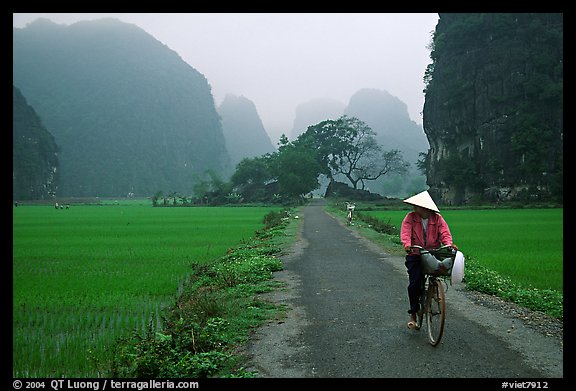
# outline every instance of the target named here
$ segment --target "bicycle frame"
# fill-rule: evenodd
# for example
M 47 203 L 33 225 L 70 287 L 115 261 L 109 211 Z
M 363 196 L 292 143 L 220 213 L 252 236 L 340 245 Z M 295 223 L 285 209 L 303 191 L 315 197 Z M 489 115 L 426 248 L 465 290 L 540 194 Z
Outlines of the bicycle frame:
M 353 216 L 353 212 L 355 208 L 355 204 L 346 202 L 347 210 L 347 223 L 350 224 L 351 224 Z
M 437 346 L 442 338 L 445 324 L 446 310 L 445 306 L 446 302 L 445 297 L 445 291 L 442 282 L 442 278 L 434 273 L 424 273 L 422 280 L 422 293 L 421 293 L 419 310 L 417 314 L 418 329 L 420 329 L 424 318 L 426 318 L 428 337 L 429 341 L 432 346 Z M 412 246 L 421 250 L 421 252 L 428 252 L 432 253 L 451 248 L 450 246 L 442 246 L 441 248 L 433 250 L 427 250 L 419 246 Z

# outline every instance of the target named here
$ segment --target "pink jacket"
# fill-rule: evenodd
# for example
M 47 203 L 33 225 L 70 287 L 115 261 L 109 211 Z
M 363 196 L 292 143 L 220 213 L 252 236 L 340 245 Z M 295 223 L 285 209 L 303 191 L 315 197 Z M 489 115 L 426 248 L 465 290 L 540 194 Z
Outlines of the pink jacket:
M 449 228 L 446 222 L 439 213 L 432 213 L 428 219 L 427 232 L 425 241 L 421 218 L 416 212 L 410 212 L 405 216 L 401 227 L 400 238 L 404 247 L 412 245 L 418 245 L 428 249 L 438 248 L 442 245 L 452 245 L 452 236 Z M 414 254 L 419 254 L 419 249 L 414 249 Z

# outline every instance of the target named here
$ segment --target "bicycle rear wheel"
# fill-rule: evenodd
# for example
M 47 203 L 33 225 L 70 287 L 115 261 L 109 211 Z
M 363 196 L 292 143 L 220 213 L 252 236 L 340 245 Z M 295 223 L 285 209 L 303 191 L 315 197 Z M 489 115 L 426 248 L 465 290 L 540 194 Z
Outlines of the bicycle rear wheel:
M 432 346 L 437 346 L 442 338 L 444 328 L 446 312 L 445 311 L 445 293 L 441 281 L 433 277 L 430 277 L 428 282 L 426 310 L 425 311 L 427 323 L 429 341 Z

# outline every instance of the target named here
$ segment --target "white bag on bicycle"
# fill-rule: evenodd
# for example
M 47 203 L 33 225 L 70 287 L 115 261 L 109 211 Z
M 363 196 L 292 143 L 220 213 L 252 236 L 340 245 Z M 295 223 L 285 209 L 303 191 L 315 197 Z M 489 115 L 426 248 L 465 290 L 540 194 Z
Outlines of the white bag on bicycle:
M 423 273 L 428 274 L 432 274 L 439 271 L 439 269 L 440 261 L 433 255 L 429 253 L 421 253 L 421 261 L 422 269 Z
M 458 284 L 462 282 L 464 277 L 465 258 L 461 251 L 456 251 L 453 257 L 446 258 L 441 261 L 431 254 L 427 252 L 421 252 L 421 264 L 423 273 L 428 274 L 433 274 L 439 272 L 441 262 L 447 269 L 443 274 L 451 277 L 451 284 Z
M 445 258 L 441 261 L 433 255 L 429 253 L 425 253 L 421 254 L 422 268 L 423 273 L 438 273 L 440 268 L 441 262 L 445 267 L 445 271 L 443 275 L 451 276 L 451 283 L 459 283 L 462 281 L 464 273 L 464 255 L 459 251 L 457 251 L 454 257 L 449 257 Z
M 464 269 L 465 259 L 463 253 L 459 251 L 457 251 L 453 264 L 452 269 L 451 276 L 451 280 L 452 284 L 456 284 L 462 282 L 464 275 Z

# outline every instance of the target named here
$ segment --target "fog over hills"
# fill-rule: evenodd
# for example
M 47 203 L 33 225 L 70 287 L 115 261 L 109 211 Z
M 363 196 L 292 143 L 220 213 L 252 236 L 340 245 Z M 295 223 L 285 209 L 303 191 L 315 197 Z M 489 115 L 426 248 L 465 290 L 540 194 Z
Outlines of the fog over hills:
M 91 21 L 83 21 L 68 25 L 58 25 L 46 19 L 39 19 L 23 28 L 15 28 L 13 36 L 13 67 L 14 83 L 24 94 L 53 135 L 60 150 L 60 184 L 57 190 L 60 196 L 118 196 L 134 193 L 139 196 L 147 196 L 159 191 L 191 194 L 194 184 L 207 177 L 209 170 L 226 180 L 241 158 L 258 156 L 274 151 L 275 147 L 263 125 L 254 102 L 247 97 L 230 94 L 216 108 L 208 80 L 174 51 L 137 26 L 110 18 Z M 364 89 L 354 93 L 347 105 L 336 99 L 322 97 L 298 105 L 290 138 L 294 139 L 311 125 L 346 114 L 361 119 L 375 130 L 384 149 L 400 148 L 413 165 L 419 153 L 427 149 L 427 142 L 420 126 L 411 121 L 405 104 L 384 90 Z
M 428 151 L 428 142 L 422 126 L 411 120 L 405 103 L 385 90 L 370 88 L 363 88 L 352 95 L 347 105 L 334 99 L 326 98 L 319 98 L 302 104 L 297 107 L 294 125 L 291 136 L 292 141 L 305 131 L 308 127 L 329 119 L 336 119 L 343 115 L 357 118 L 367 124 L 376 134 L 375 138 L 385 152 L 396 148 L 402 152 L 402 156 L 410 165 L 408 176 L 389 175 L 370 184 L 370 191 L 384 195 L 397 196 L 403 196 L 425 188 L 425 178 L 417 168 L 417 161 L 422 158 L 420 154 Z
M 299 135 L 305 132 L 308 127 L 328 119 L 336 119 L 343 115 L 357 118 L 366 123 L 377 134 L 376 139 L 385 150 L 396 149 L 403 151 L 407 160 L 414 164 L 418 159 L 420 152 L 426 152 L 428 148 L 428 142 L 422 127 L 410 119 L 406 104 L 386 91 L 377 89 L 366 88 L 358 91 L 352 95 L 347 105 L 337 100 L 329 98 L 318 98 L 297 106 L 294 124 L 291 135 L 291 139 L 295 139 Z
M 428 151 L 428 142 L 422 126 L 415 123 L 409 117 L 406 104 L 386 91 L 366 88 L 358 91 L 352 96 L 344 113 L 349 116 L 359 118 L 374 130 L 377 134 L 376 138 L 385 150 L 398 149 L 404 153 L 404 157 L 414 168 L 420 153 Z
M 61 182 L 58 191 L 61 196 L 119 196 L 130 192 L 146 197 L 158 191 L 175 191 L 190 195 L 195 182 L 209 170 L 219 174 L 228 174 L 231 168 L 220 121 L 207 79 L 172 50 L 137 26 L 112 19 L 79 22 L 69 26 L 57 25 L 45 19 L 40 19 L 24 28 L 13 28 L 13 80 L 53 134 L 60 149 Z
M 217 108 L 222 120 L 223 131 L 226 141 L 227 146 L 231 159 L 232 166 L 234 166 L 244 158 L 260 156 L 265 154 L 274 152 L 276 149 L 272 143 L 258 115 L 257 110 L 253 102 L 245 97 L 228 94 Z
M 307 130 L 308 126 L 314 125 L 323 121 L 330 119 L 337 119 L 343 114 L 346 107 L 344 103 L 332 98 L 318 98 L 301 104 L 296 107 L 295 114 L 294 124 L 290 135 L 286 135 L 292 140 L 296 138 Z

